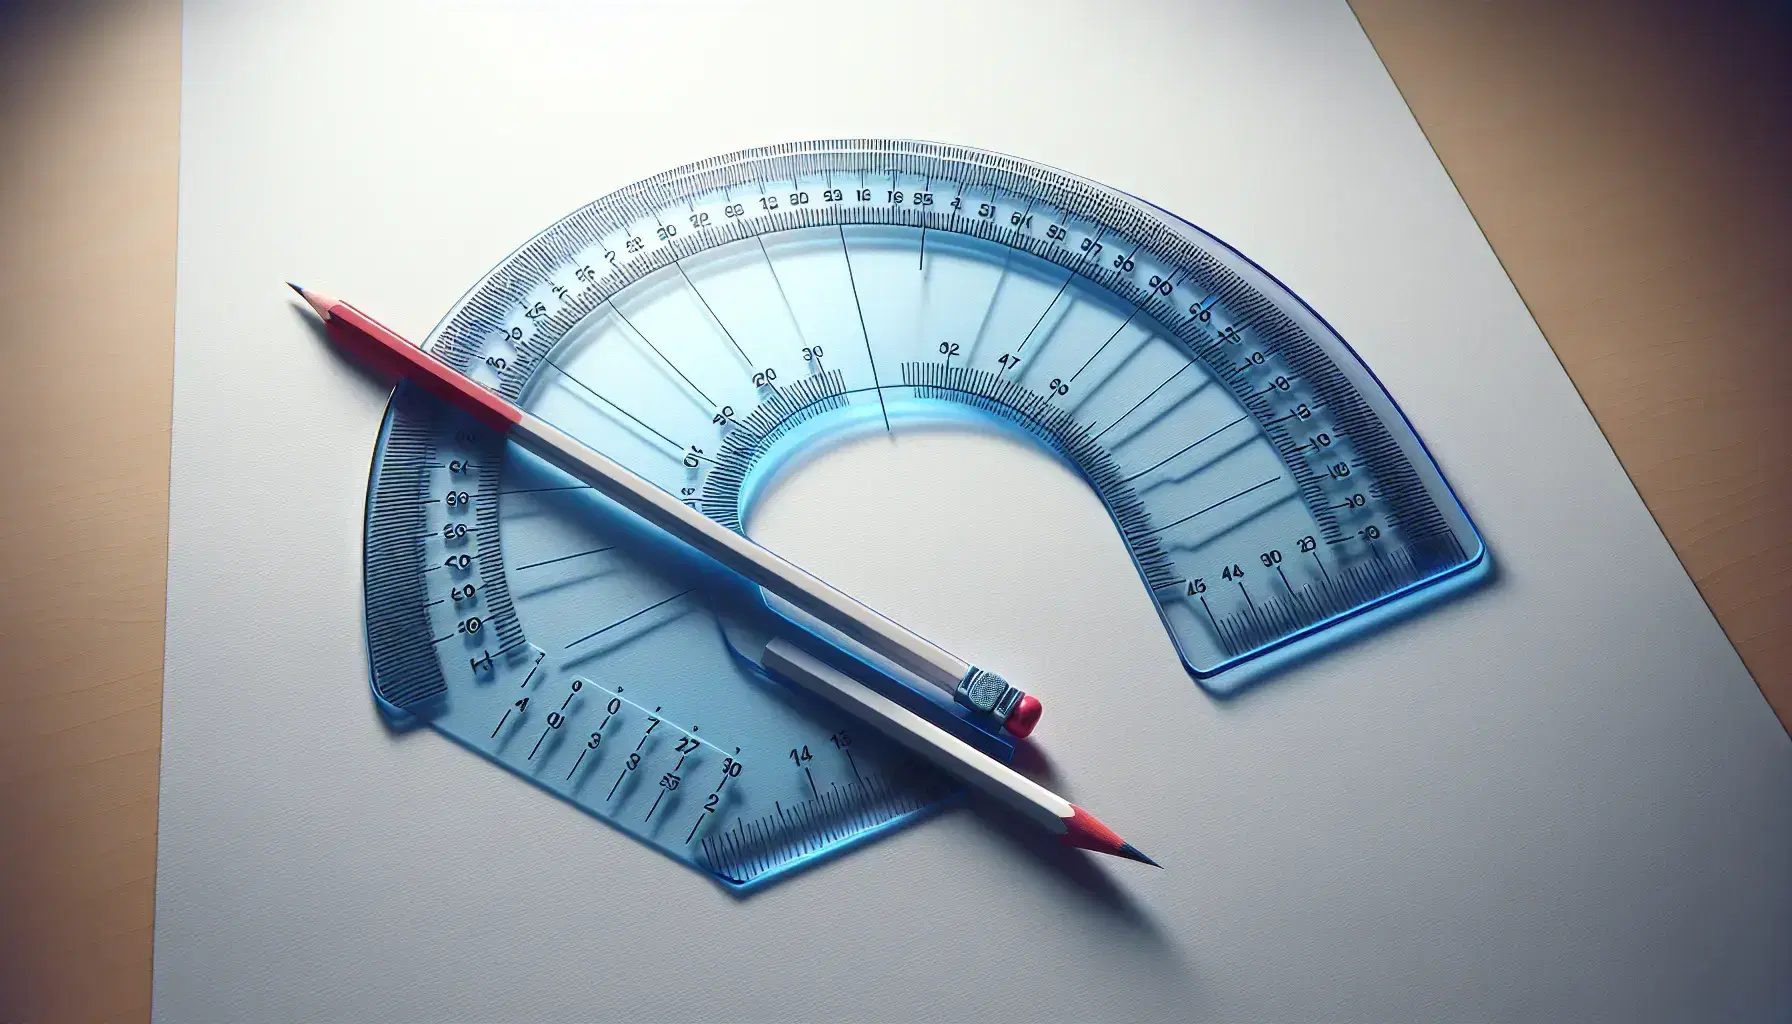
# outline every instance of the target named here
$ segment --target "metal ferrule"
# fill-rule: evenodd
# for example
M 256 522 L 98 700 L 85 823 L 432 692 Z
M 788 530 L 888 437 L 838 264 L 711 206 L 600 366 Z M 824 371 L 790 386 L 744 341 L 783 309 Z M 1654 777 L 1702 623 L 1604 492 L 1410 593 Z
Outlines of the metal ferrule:
M 980 712 L 993 715 L 998 721 L 1005 722 L 1024 693 L 997 674 L 973 666 L 962 679 L 955 690 L 954 697 L 959 704 Z

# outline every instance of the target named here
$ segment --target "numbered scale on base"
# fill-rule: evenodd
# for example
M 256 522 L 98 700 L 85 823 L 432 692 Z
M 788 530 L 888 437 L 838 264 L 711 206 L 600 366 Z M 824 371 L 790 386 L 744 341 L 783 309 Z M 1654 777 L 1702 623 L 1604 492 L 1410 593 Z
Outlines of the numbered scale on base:
M 1256 265 L 1188 223 L 1129 196 L 1049 168 L 975 150 L 913 142 L 856 140 L 779 146 L 714 158 L 635 184 L 576 211 L 518 249 L 455 305 L 425 344 L 436 355 L 736 530 L 758 480 L 794 453 L 870 423 L 895 432 L 930 411 L 984 417 L 1042 445 L 1084 478 L 1106 506 L 1190 674 L 1211 692 L 1228 693 L 1286 658 L 1486 572 L 1484 545 L 1419 440 L 1367 368 L 1317 314 Z M 550 467 L 402 387 L 381 430 L 366 512 L 366 608 L 375 693 L 394 720 L 428 724 L 542 787 L 732 885 L 749 885 L 921 813 L 954 794 L 952 782 L 761 672 L 736 638 L 786 628 L 754 590 Z

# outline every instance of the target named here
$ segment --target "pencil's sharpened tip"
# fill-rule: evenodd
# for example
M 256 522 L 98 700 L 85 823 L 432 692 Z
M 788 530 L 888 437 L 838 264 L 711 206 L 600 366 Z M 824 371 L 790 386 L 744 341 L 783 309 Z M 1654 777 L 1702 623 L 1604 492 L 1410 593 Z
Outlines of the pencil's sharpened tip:
M 1059 840 L 1068 845 L 1161 867 L 1152 859 L 1124 840 L 1110 828 L 1085 810 L 1073 804 L 1071 817 L 1062 820 L 1066 830 Z
M 1122 843 L 1116 855 L 1161 868 L 1163 866 L 1129 843 Z
M 332 297 L 315 291 L 306 289 L 288 280 L 287 284 L 317 313 L 321 319 L 328 321 L 332 318 L 331 309 L 338 301 Z

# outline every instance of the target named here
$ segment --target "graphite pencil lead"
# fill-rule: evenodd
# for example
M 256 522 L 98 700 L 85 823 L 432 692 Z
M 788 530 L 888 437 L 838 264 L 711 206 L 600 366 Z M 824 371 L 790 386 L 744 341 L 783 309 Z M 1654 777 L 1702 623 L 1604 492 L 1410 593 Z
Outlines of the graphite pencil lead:
M 1161 868 L 1163 866 L 1129 843 L 1122 843 L 1117 855 Z

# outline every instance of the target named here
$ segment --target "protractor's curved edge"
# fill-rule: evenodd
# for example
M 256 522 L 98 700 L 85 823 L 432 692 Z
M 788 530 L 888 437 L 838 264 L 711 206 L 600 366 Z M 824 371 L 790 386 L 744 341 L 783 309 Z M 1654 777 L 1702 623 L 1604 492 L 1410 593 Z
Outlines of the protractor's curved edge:
M 1306 315 L 1312 317 L 1367 376 L 1399 420 L 1400 425 L 1416 444 L 1426 463 L 1436 472 L 1444 489 L 1468 525 L 1475 547 L 1463 569 L 1470 568 L 1487 556 L 1486 547 L 1481 532 L 1453 487 L 1443 474 L 1442 467 L 1405 411 L 1374 369 L 1333 325 L 1298 293 L 1278 277 L 1224 239 L 1212 234 L 1178 215 L 1132 195 L 1121 192 L 1126 198 L 1219 245 L 1296 303 Z
M 406 482 L 387 477 L 387 458 L 398 416 L 399 387 L 394 389 L 387 400 L 370 459 L 363 514 L 362 553 L 363 639 L 366 645 L 369 689 L 381 717 L 390 728 L 407 731 L 423 723 L 419 713 L 446 693 L 446 681 L 432 649 L 427 659 L 384 656 L 395 645 L 405 649 L 430 639 L 428 617 L 420 597 L 408 605 L 391 603 L 395 594 L 423 587 L 420 565 L 408 565 L 396 551 L 381 548 L 375 526 L 387 506 L 401 502 Z M 399 529 L 420 530 L 424 518 L 420 505 L 412 515 L 395 508 L 389 514 Z M 421 489 L 420 481 L 409 481 L 411 490 Z
M 371 456 L 362 532 L 364 638 L 367 646 L 370 688 L 383 719 L 395 730 L 426 723 L 450 691 L 430 619 L 422 539 L 428 519 L 425 509 L 438 436 L 445 429 L 502 454 L 507 442 L 403 382 L 389 396 Z M 530 648 L 510 596 L 499 536 L 495 530 L 497 492 L 503 464 L 501 458 L 477 466 L 470 505 L 476 504 L 475 525 L 488 524 L 473 544 L 477 555 L 462 565 L 474 564 L 487 623 L 502 646 L 473 661 L 491 671 L 496 659 L 522 657 Z

